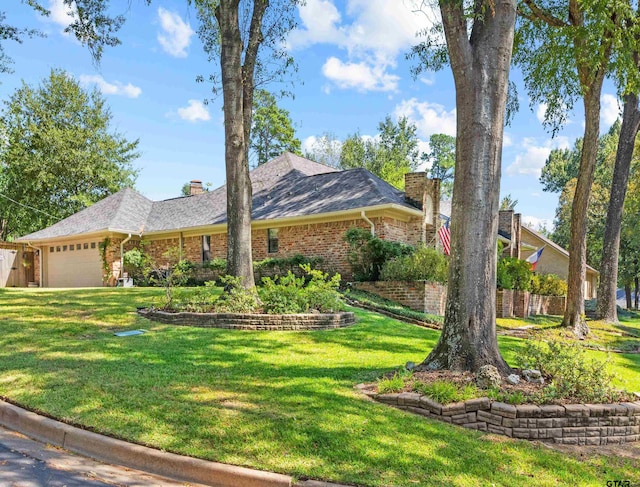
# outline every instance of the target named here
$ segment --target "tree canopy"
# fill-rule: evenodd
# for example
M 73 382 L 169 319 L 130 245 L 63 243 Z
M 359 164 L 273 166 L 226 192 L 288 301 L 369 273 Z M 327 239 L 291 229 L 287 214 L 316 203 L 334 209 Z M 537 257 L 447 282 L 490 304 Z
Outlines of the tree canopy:
M 341 145 L 340 160 L 339 165 L 340 169 L 364 168 L 396 187 L 400 189 L 404 188 L 404 175 L 409 172 L 415 171 L 419 163 L 419 152 L 416 126 L 405 117 L 400 118 L 396 123 L 388 116 L 378 124 L 378 134 L 374 137 L 364 137 L 357 132 L 349 136 Z
M 294 126 L 288 111 L 281 108 L 277 105 L 276 97 L 266 90 L 258 89 L 254 93 L 250 148 L 255 155 L 256 165 L 261 165 L 286 151 L 301 155 L 301 141 L 296 137 Z
M 456 138 L 445 134 L 432 134 L 429 139 L 430 149 L 430 153 L 421 155 L 423 159 L 428 161 L 432 164 L 429 173 L 430 177 L 441 179 L 441 192 L 444 197 L 451 198 L 453 191 L 453 184 L 455 169 L 455 154 Z
M 81 88 L 78 82 L 64 71 L 54 70 L 37 88 L 23 83 L 6 102 L 0 118 L 0 132 L 3 136 L 0 150 L 0 239 L 24 235 L 52 224 L 125 187 L 132 187 L 138 174 L 131 164 L 139 155 L 137 151 L 138 140 L 130 141 L 110 127 L 112 117 L 104 98 L 97 90 L 87 91 Z

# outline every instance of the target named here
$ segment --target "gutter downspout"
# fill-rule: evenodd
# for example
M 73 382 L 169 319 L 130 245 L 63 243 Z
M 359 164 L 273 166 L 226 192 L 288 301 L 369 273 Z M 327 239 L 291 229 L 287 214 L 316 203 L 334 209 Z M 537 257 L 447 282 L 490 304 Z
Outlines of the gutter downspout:
M 121 266 L 120 271 L 120 277 L 122 280 L 124 273 L 124 244 L 128 242 L 132 237 L 132 233 L 129 233 L 127 238 L 122 241 L 120 245 L 120 252 L 121 256 L 120 261 Z
M 371 235 L 375 237 L 375 226 L 373 222 L 367 217 L 364 210 L 361 211 L 361 216 L 364 221 L 370 225 L 371 229 Z
M 38 251 L 39 259 L 39 287 L 43 288 L 43 253 L 42 249 L 34 246 L 28 241 L 27 246 L 34 249 Z

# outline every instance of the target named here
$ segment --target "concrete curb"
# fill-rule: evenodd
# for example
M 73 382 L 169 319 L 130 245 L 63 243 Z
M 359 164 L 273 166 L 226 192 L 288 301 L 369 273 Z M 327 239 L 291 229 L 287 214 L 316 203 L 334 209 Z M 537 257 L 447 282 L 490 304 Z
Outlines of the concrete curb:
M 23 409 L 0 400 L 0 425 L 19 432 L 34 439 L 101 461 L 120 465 L 171 478 L 219 487 L 292 487 L 292 478 L 288 476 L 187 457 L 165 452 L 151 448 L 129 443 L 68 425 Z M 304 482 L 298 485 L 315 485 Z

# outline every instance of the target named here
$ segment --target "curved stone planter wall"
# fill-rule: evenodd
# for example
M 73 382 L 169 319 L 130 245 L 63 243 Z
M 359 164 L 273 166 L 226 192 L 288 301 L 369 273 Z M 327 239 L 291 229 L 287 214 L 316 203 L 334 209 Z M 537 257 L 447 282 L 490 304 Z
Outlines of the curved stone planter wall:
M 284 315 L 262 314 L 216 313 L 194 313 L 190 312 L 170 313 L 158 310 L 140 309 L 137 313 L 146 318 L 163 323 L 177 325 L 207 328 L 214 328 L 248 330 L 299 331 L 308 330 L 323 330 L 339 328 L 351 325 L 356 322 L 354 313 L 349 312 L 330 314 L 296 314 Z
M 425 396 L 415 393 L 385 394 L 377 394 L 360 389 L 374 400 L 405 410 L 445 422 L 469 428 L 517 438 L 576 445 L 595 445 L 618 444 L 640 440 L 640 402 L 614 404 L 558 405 L 511 405 L 484 398 L 474 399 L 463 402 L 442 405 Z

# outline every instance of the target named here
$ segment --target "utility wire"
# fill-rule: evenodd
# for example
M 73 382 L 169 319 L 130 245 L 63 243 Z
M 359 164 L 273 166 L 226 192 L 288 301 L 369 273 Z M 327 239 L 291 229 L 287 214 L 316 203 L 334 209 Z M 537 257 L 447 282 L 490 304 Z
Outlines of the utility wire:
M 38 209 L 28 205 L 19 202 L 1 193 L 0 192 L 0 197 L 3 197 L 18 205 L 32 210 L 43 214 L 55 219 L 56 217 L 50 214 Z

